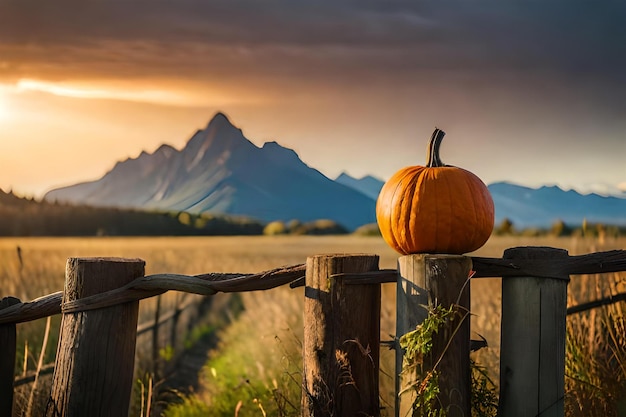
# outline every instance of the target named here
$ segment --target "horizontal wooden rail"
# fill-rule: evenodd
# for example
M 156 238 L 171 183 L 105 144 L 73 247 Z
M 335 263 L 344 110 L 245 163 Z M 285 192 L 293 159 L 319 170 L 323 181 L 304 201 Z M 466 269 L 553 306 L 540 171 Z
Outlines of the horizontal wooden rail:
M 140 335 L 156 328 L 167 322 L 187 309 L 195 305 L 198 301 L 190 298 L 184 300 L 181 304 L 177 306 L 172 310 L 165 314 L 159 316 L 158 321 L 152 320 L 142 323 L 137 327 L 137 335 Z
M 210 273 L 191 276 L 176 274 L 158 274 L 142 277 L 119 289 L 67 303 L 61 307 L 63 295 L 61 291 L 3 309 L 0 313 L 0 324 L 26 322 L 65 312 L 84 311 L 155 296 L 170 290 L 175 290 L 204 295 L 212 295 L 218 292 L 239 292 L 271 289 L 289 283 L 293 289 L 304 285 L 305 264 L 298 264 L 293 266 L 274 269 L 254 274 L 228 273 Z M 541 278 L 561 278 L 565 275 L 587 274 L 617 272 L 626 270 L 626 250 L 613 250 L 583 255 L 571 256 L 558 260 L 510 260 L 498 258 L 472 257 L 473 278 L 492 277 L 518 277 L 531 276 Z M 361 283 L 390 283 L 396 280 L 396 270 L 388 269 L 364 274 L 345 274 L 342 278 L 348 280 L 357 280 Z
M 38 374 L 39 376 L 53 373 L 55 365 L 54 363 L 48 363 L 50 364 L 43 365 L 39 372 L 35 371 L 32 371 L 20 376 L 16 377 L 13 384 L 15 388 L 16 387 L 33 382 L 37 378 Z
M 599 307 L 616 303 L 622 301 L 626 301 L 626 292 L 622 292 L 608 297 L 592 301 L 579 304 L 568 308 L 567 311 L 567 315 L 579 313 L 592 309 Z
M 473 267 L 475 272 L 474 278 L 487 277 L 527 277 L 563 279 L 564 275 L 592 274 L 601 273 L 617 272 L 626 270 L 626 250 L 607 251 L 575 256 L 568 256 L 561 259 L 506 259 L 494 258 L 472 257 Z
M 548 260 L 535 259 L 531 260 L 514 260 L 497 258 L 477 257 L 472 257 L 473 278 L 502 277 L 521 277 L 530 276 L 540 278 L 548 278 L 565 279 L 564 275 L 572 275 L 617 272 L 626 270 L 626 250 L 613 250 L 583 255 L 573 256 L 557 260 L 552 259 Z M 378 271 L 355 274 L 337 274 L 332 277 L 358 281 L 359 284 L 368 283 L 391 283 L 397 281 L 397 271 L 392 268 Z M 304 285 L 304 277 L 290 283 L 290 288 L 296 288 Z
M 169 290 L 173 290 L 202 295 L 212 295 L 218 292 L 237 292 L 265 290 L 281 286 L 297 279 L 305 274 L 305 264 L 294 265 L 294 266 L 278 268 L 254 274 L 224 273 L 211 273 L 192 276 L 176 274 L 158 274 L 141 277 L 120 288 L 66 303 L 62 306 L 62 292 L 58 292 L 27 302 L 20 303 L 4 309 L 0 311 L 0 324 L 26 322 L 57 314 L 91 310 L 128 302 L 152 297 L 163 293 Z
M 31 321 L 58 314 L 60 315 L 63 292 L 59 291 L 54 293 L 37 298 L 29 302 L 23 302 L 4 309 L 0 313 L 0 324 L 11 323 L 19 323 Z
M 187 309 L 195 305 L 198 300 L 191 298 L 186 298 L 182 303 L 178 305 L 171 311 L 159 317 L 157 324 L 154 320 L 147 321 L 137 326 L 137 336 L 159 327 Z M 35 371 L 31 371 L 17 377 L 14 381 L 14 388 L 34 381 L 37 375 L 44 375 L 53 373 L 55 363 L 50 363 L 43 366 L 39 372 Z

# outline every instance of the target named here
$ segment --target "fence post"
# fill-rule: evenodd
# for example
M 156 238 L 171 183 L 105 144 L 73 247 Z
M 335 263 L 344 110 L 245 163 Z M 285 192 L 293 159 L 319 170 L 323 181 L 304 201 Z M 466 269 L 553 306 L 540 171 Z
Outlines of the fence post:
M 564 415 L 564 385 L 567 295 L 568 274 L 551 278 L 525 277 L 507 277 L 502 279 L 502 312 L 501 335 L 500 386 L 500 401 L 498 415 L 507 417 L 528 416 L 555 417 Z M 542 247 L 519 247 L 507 249 L 502 258 L 511 260 L 520 259 L 556 260 L 568 257 L 567 250 Z
M 2 353 L 0 356 L 0 416 L 5 416 L 10 417 L 12 414 L 12 408 L 14 389 L 15 361 L 16 359 L 16 326 L 13 322 L 8 324 L 0 324 L 0 350 Z M 5 297 L 0 300 L 0 310 L 11 306 L 20 303 L 19 299 L 12 297 Z
M 101 309 L 63 314 L 52 387 L 46 410 L 46 417 L 112 416 L 126 416 L 128 412 L 133 379 L 134 360 L 139 301 L 133 301 Z M 120 287 L 144 274 L 144 261 L 137 259 L 105 258 L 68 258 L 63 302 L 72 301 Z
M 378 255 L 319 255 L 307 258 L 304 311 L 303 378 L 302 415 L 308 417 L 335 416 L 380 415 L 378 386 L 379 380 L 380 309 L 380 284 L 358 284 L 356 279 L 347 280 L 331 276 L 335 274 L 365 272 L 378 270 Z
M 458 305 L 462 321 L 456 320 L 449 323 L 434 336 L 431 355 L 424 359 L 424 370 L 431 370 L 434 364 L 441 358 L 436 368 L 439 372 L 439 402 L 441 409 L 447 410 L 450 417 L 470 415 L 470 322 L 469 318 L 470 304 L 470 288 L 468 280 L 472 265 L 470 256 L 415 254 L 399 257 L 398 265 L 396 337 L 398 338 L 413 330 L 427 317 L 428 312 L 425 306 L 440 305 L 444 307 Z M 402 395 L 397 395 L 415 381 L 416 374 L 401 374 L 403 366 L 403 352 L 398 344 L 396 351 L 396 416 L 421 415 L 419 410 L 411 410 L 416 397 L 415 390 L 408 390 Z

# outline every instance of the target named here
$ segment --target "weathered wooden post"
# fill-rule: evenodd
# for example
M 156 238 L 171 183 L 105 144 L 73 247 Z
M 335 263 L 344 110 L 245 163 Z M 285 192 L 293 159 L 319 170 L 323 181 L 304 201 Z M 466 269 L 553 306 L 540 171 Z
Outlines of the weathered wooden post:
M 435 365 L 439 375 L 439 406 L 447 411 L 450 417 L 470 416 L 470 322 L 469 318 L 470 302 L 470 288 L 468 280 L 472 265 L 471 257 L 456 255 L 444 255 L 416 254 L 399 257 L 398 264 L 396 337 L 398 338 L 415 329 L 427 316 L 428 312 L 427 308 L 439 305 L 443 307 L 458 306 L 458 314 L 453 321 L 448 323 L 434 336 L 431 354 L 428 358 L 424 358 L 424 370 L 432 370 Z M 421 416 L 422 410 L 411 410 L 416 397 L 415 390 L 409 389 L 402 395 L 396 395 L 396 416 Z M 403 352 L 398 345 L 396 351 L 396 394 L 400 393 L 412 384 L 419 375 L 401 374 L 403 367 Z
M 500 373 L 500 401 L 498 415 L 507 417 L 528 416 L 555 417 L 564 416 L 564 381 L 565 359 L 567 292 L 569 274 L 556 272 L 552 278 L 540 277 L 505 277 L 502 282 L 502 307 Z M 569 257 L 567 250 L 543 247 L 519 247 L 505 250 L 503 259 L 557 260 Z
M 307 258 L 304 311 L 303 382 L 302 416 L 376 416 L 380 415 L 378 386 L 379 376 L 380 308 L 380 284 L 358 284 L 358 279 L 347 279 L 333 275 L 365 272 L 378 270 L 378 255 L 320 255 Z
M 16 359 L 16 326 L 13 322 L 8 324 L 0 324 L 0 417 L 10 417 L 12 414 L 12 408 L 14 388 L 15 361 Z M 5 297 L 0 300 L 0 310 L 20 303 L 19 299 L 12 297 Z
M 115 416 L 125 416 L 128 412 L 133 379 L 134 361 L 139 300 L 95 310 L 63 314 L 52 388 L 46 411 L 46 417 Z M 73 301 L 120 287 L 135 279 L 144 275 L 144 261 L 137 259 L 105 258 L 68 258 L 63 302 Z

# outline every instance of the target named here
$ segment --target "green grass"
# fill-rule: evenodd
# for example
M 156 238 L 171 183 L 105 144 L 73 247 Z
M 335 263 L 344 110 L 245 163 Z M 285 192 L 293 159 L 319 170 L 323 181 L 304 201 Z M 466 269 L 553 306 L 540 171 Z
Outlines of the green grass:
M 192 274 L 211 272 L 255 272 L 305 262 L 307 256 L 324 253 L 379 253 L 381 268 L 396 268 L 397 256 L 379 237 L 331 236 L 259 236 L 251 237 L 107 238 L 0 238 L 0 297 L 11 295 L 28 300 L 62 289 L 66 258 L 73 256 L 106 256 L 137 257 L 147 260 L 146 274 L 165 272 Z M 184 406 L 174 405 L 168 409 L 167 416 L 219 415 L 217 409 L 233 415 L 240 401 L 239 415 L 290 415 L 299 405 L 301 319 L 303 295 L 301 290 L 279 289 L 242 294 L 244 311 L 236 322 L 219 332 L 220 344 L 212 353 L 200 377 L 200 387 L 197 392 L 184 398 Z M 581 372 L 593 373 L 605 385 L 598 385 L 612 393 L 601 401 L 613 401 L 623 395 L 624 381 L 615 371 L 624 367 L 623 310 L 613 311 L 611 320 L 621 326 L 613 334 L 601 323 L 610 323 L 604 308 L 597 311 L 595 318 L 584 316 L 568 319 L 571 340 L 578 343 L 578 351 L 572 350 L 572 359 Z M 490 346 L 475 353 L 474 360 L 487 368 L 493 381 L 498 382 L 500 312 L 500 279 L 479 279 L 472 282 L 472 331 L 486 337 Z M 500 257 L 505 248 L 520 246 L 549 246 L 568 249 L 571 255 L 626 247 L 626 239 L 606 239 L 502 236 L 493 238 L 475 255 Z M 588 301 L 618 290 L 626 290 L 626 273 L 572 278 L 570 285 L 570 304 Z M 29 356 L 38 357 L 43 331 L 44 320 L 18 325 L 18 361 L 15 372 L 21 372 L 25 341 L 29 346 Z M 393 402 L 393 352 L 382 349 L 381 354 L 381 402 L 386 408 L 383 413 L 390 416 Z M 384 284 L 380 338 L 387 341 L 395 331 L 395 285 Z M 567 404 L 577 404 L 578 395 L 587 415 L 594 415 L 582 399 L 591 397 L 590 392 L 577 388 L 569 377 Z M 56 349 L 59 317 L 55 317 L 46 353 L 46 361 L 52 360 Z M 141 301 L 140 322 L 153 318 L 155 299 Z M 180 296 L 176 292 L 163 295 L 162 306 L 171 308 Z M 596 348 L 599 357 L 611 359 L 602 363 L 590 351 L 597 346 L 610 347 L 603 351 Z M 23 268 L 19 263 L 16 249 L 19 244 L 22 250 Z M 568 406 L 568 416 L 581 415 Z M 29 369 L 33 369 L 35 360 L 29 359 Z
M 297 299 L 303 296 L 302 289 L 294 291 L 283 287 L 272 291 L 242 294 L 247 308 L 234 323 L 219 333 L 220 342 L 203 369 L 199 377 L 203 389 L 200 393 L 185 397 L 182 404 L 176 404 L 169 407 L 163 415 L 170 417 L 177 416 L 192 416 L 199 410 L 198 404 L 209 404 L 211 416 L 233 416 L 237 410 L 237 416 L 254 416 L 266 414 L 272 416 L 300 416 L 299 402 L 301 373 L 298 352 L 301 348 L 296 333 L 301 333 L 302 323 L 301 313 L 285 316 L 284 311 L 294 311 L 298 309 Z M 271 301 L 280 299 L 280 303 Z

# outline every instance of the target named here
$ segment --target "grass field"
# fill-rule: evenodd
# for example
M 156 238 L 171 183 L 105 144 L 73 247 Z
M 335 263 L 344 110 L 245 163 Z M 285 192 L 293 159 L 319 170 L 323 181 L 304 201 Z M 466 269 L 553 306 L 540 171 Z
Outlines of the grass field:
M 278 236 L 274 237 L 255 236 L 250 237 L 112 238 L 0 238 L 0 297 L 15 296 L 23 300 L 29 300 L 63 289 L 65 262 L 68 257 L 101 256 L 137 257 L 146 260 L 146 274 L 166 272 L 189 274 L 212 272 L 256 272 L 281 266 L 305 262 L 307 256 L 324 253 L 368 253 L 380 255 L 380 268 L 396 268 L 397 255 L 378 237 Z M 301 335 L 302 290 L 279 289 L 243 294 L 245 310 L 236 324 L 221 332 L 221 342 L 201 376 L 201 391 L 187 401 L 188 405 L 194 403 L 201 416 L 209 403 L 214 416 L 220 392 L 229 391 L 236 397 L 224 400 L 225 415 L 233 415 L 232 405 L 242 401 L 238 416 L 261 415 L 265 407 L 289 415 L 293 405 L 289 397 L 299 390 L 297 349 Z M 478 352 L 476 359 L 489 368 L 496 382 L 499 351 L 500 305 L 500 279 L 477 279 L 472 282 L 472 330 L 488 339 L 489 347 Z M 626 238 L 598 239 L 540 237 L 494 237 L 474 255 L 500 257 L 506 248 L 518 246 L 548 246 L 568 249 L 571 255 L 626 247 Z M 571 305 L 626 290 L 626 273 L 573 277 L 569 292 Z M 568 325 L 571 332 L 575 332 L 578 349 L 575 353 L 584 357 L 602 335 L 603 322 L 600 314 L 593 313 Z M 43 322 L 18 325 L 19 350 L 18 369 L 22 370 L 24 346 L 28 341 L 28 368 L 34 368 L 43 336 Z M 394 284 L 385 284 L 383 291 L 381 333 L 383 340 L 394 334 L 395 290 Z M 57 316 L 54 320 L 44 362 L 52 361 L 56 348 Z M 393 352 L 382 350 L 381 355 L 381 369 L 388 375 L 392 374 Z M 381 376 L 383 403 L 390 403 L 391 376 Z M 141 301 L 140 322 L 150 317 L 154 308 L 154 300 Z M 245 394 L 232 389 L 242 378 L 256 384 Z M 172 407 L 168 416 L 193 416 L 192 411 Z M 163 298 L 165 304 L 174 302 L 176 294 L 169 294 Z M 232 375 L 223 376 L 226 369 L 232 370 Z M 260 393 L 264 390 L 270 393 L 263 399 Z

